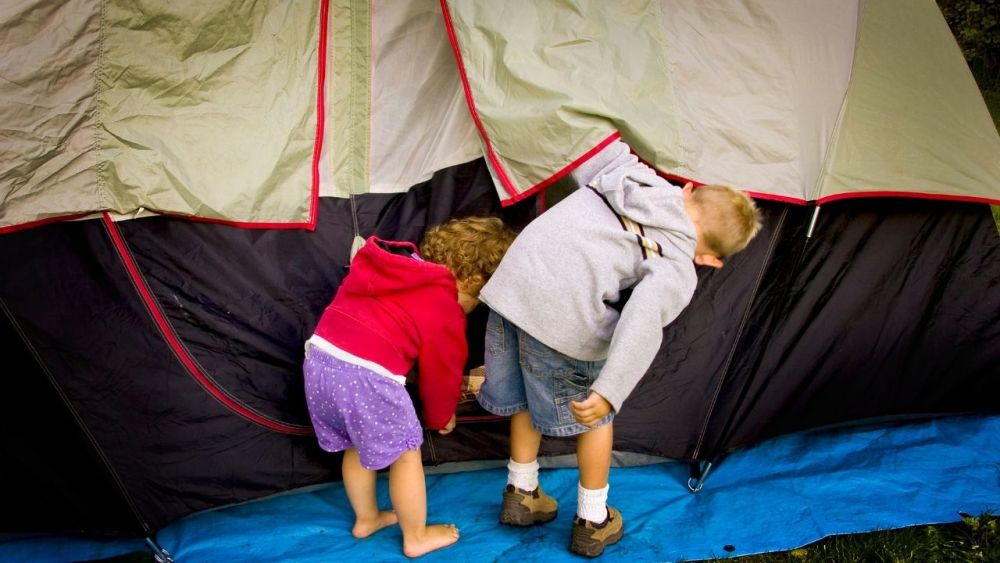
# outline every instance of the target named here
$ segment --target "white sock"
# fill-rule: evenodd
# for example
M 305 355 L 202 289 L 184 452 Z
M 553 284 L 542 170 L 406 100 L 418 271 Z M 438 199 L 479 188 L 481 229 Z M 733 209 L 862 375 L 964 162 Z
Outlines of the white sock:
M 539 465 L 536 459 L 529 463 L 519 463 L 510 458 L 508 464 L 508 484 L 511 484 L 520 489 L 527 491 L 534 491 L 538 486 Z
M 582 485 L 578 484 L 578 493 L 577 516 L 583 519 L 596 523 L 601 523 L 605 521 L 607 517 L 607 511 L 606 507 L 609 488 L 609 484 L 600 489 L 593 490 L 584 488 Z

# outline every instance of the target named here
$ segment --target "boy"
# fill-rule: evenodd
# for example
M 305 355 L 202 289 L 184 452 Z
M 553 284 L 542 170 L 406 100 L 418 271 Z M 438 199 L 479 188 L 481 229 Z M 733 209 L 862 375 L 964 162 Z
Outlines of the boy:
M 576 436 L 579 477 L 577 515 L 573 525 L 570 549 L 576 553 L 594 557 L 623 536 L 621 513 L 607 505 L 613 417 L 653 361 L 662 341 L 662 331 L 688 304 L 697 284 L 695 265 L 722 268 L 722 259 L 743 249 L 760 229 L 759 213 L 749 197 L 731 188 L 712 186 L 675 188 L 638 160 L 625 143 L 616 140 L 572 173 L 582 187 L 533 221 L 517 237 L 479 298 L 491 309 L 486 338 L 486 379 L 479 396 L 480 406 L 497 415 L 511 415 L 511 454 L 500 522 L 524 527 L 555 519 L 557 502 L 539 488 L 537 455 L 542 435 Z M 628 288 L 632 293 L 620 312 L 614 305 Z

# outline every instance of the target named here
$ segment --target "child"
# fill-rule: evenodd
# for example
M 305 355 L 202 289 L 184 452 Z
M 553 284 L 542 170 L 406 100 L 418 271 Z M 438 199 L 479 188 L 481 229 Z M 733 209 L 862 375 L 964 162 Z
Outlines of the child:
M 486 378 L 479 395 L 480 406 L 497 415 L 512 415 L 508 483 L 504 491 L 500 521 L 521 527 L 550 521 L 556 517 L 557 502 L 539 488 L 537 455 L 542 435 L 576 436 L 579 477 L 577 513 L 571 534 L 571 552 L 594 557 L 623 536 L 621 513 L 606 504 L 612 444 L 612 419 L 652 362 L 660 346 L 663 330 L 688 304 L 697 284 L 695 264 L 721 268 L 723 259 L 743 249 L 759 230 L 759 213 L 750 198 L 734 189 L 712 186 L 675 188 L 638 160 L 625 143 L 616 140 L 575 171 L 573 177 L 582 187 L 538 217 L 522 231 L 480 296 L 491 309 L 486 338 Z M 632 293 L 621 309 L 615 306 L 627 289 Z
M 344 451 L 342 470 L 345 489 L 356 518 L 351 534 L 362 539 L 398 521 L 403 533 L 403 553 L 412 558 L 457 542 L 460 533 L 454 525 L 426 525 L 426 494 L 421 454 L 422 432 L 413 403 L 404 387 L 406 375 L 416 361 L 419 367 L 418 387 L 426 426 L 447 435 L 455 426 L 455 414 L 467 353 L 465 315 L 477 305 L 479 290 L 494 271 L 515 234 L 497 218 L 463 218 L 427 230 L 418 255 L 413 244 L 369 238 L 354 259 L 347 275 L 307 343 L 304 373 L 308 409 L 320 447 L 329 452 Z M 376 499 L 376 470 L 388 467 L 392 510 L 379 510 Z

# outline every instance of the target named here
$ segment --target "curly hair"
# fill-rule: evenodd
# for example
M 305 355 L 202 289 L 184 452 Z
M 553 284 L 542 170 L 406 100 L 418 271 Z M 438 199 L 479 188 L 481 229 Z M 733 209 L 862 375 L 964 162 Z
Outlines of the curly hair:
M 478 297 L 479 292 L 496 269 L 517 234 L 498 217 L 465 217 L 451 220 L 427 229 L 419 248 L 423 259 L 446 266 L 456 278 L 460 290 L 474 297 Z

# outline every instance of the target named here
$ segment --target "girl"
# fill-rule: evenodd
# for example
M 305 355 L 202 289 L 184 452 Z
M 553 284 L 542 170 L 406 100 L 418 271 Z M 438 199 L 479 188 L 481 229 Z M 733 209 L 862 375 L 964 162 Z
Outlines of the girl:
M 331 452 L 344 451 L 342 472 L 345 489 L 357 519 L 351 533 L 361 539 L 398 522 L 403 533 L 403 552 L 410 558 L 456 543 L 460 533 L 454 525 L 426 525 L 426 494 L 421 454 L 422 429 L 413 404 L 404 386 L 406 373 L 417 363 L 417 384 L 426 426 L 443 434 L 452 432 L 467 352 L 465 315 L 478 304 L 479 290 L 490 277 L 515 236 L 498 218 L 470 218 L 456 219 L 428 230 L 417 254 L 414 244 L 369 238 L 352 261 L 349 272 L 307 343 L 304 373 L 308 410 L 321 448 Z M 394 511 L 378 509 L 375 492 L 376 471 L 389 466 L 389 490 Z

